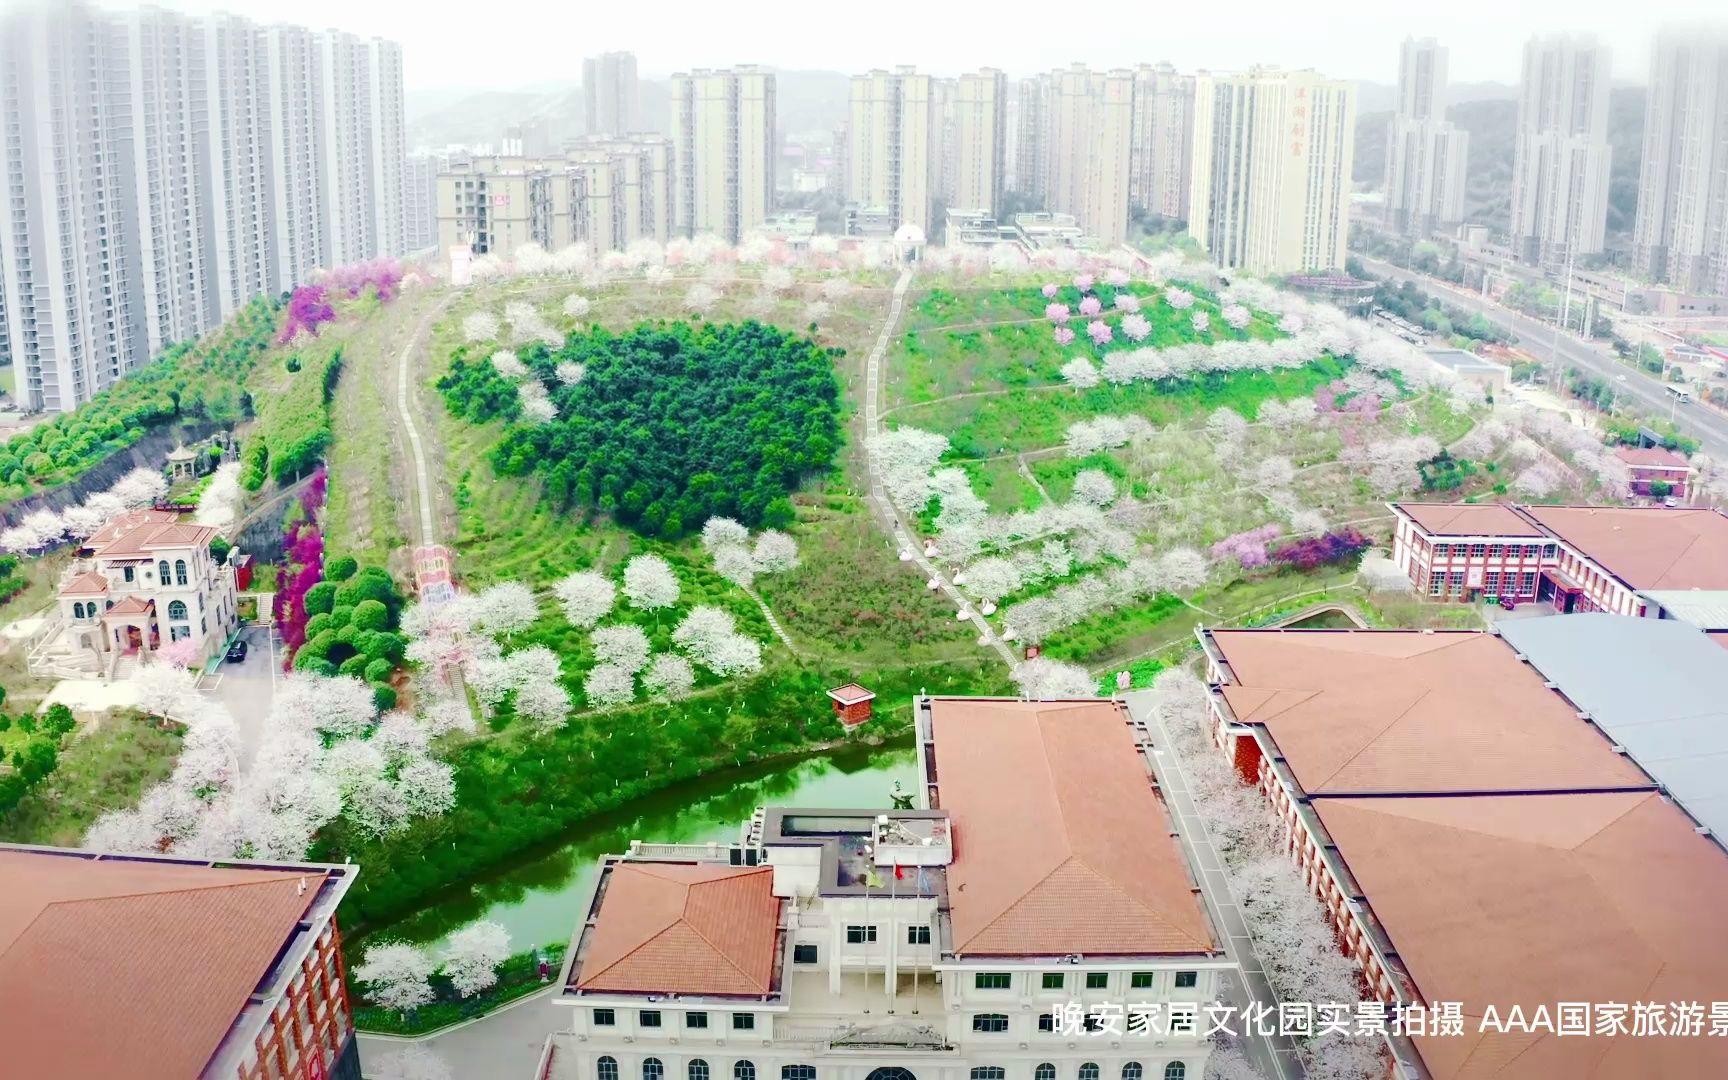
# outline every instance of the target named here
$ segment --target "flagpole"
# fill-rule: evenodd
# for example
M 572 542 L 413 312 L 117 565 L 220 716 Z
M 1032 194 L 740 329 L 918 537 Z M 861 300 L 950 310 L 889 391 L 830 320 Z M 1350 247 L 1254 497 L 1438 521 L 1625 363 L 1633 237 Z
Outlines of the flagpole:
M 865 986 L 867 991 L 867 980 L 870 963 L 870 935 L 874 929 L 869 916 L 870 887 L 873 876 L 873 858 L 874 846 L 868 843 L 863 847 L 866 858 L 866 868 L 864 876 L 864 900 L 863 933 Z M 865 1013 L 869 1012 L 866 996 Z

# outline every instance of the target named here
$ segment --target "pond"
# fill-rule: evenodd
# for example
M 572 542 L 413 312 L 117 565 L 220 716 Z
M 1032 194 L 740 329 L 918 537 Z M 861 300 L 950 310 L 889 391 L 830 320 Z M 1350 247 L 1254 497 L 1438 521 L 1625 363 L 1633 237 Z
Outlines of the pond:
M 525 852 L 511 865 L 493 874 L 447 889 L 418 913 L 365 935 L 370 940 L 401 939 L 416 943 L 436 943 L 469 922 L 488 918 L 507 928 L 514 950 L 568 941 L 584 911 L 597 862 L 601 855 L 625 852 L 632 838 L 652 842 L 735 841 L 757 805 L 888 809 L 895 780 L 908 792 L 916 790 L 916 750 L 909 745 L 878 748 L 851 748 L 836 753 L 718 773 L 663 791 L 615 812 L 596 817 L 554 844 Z

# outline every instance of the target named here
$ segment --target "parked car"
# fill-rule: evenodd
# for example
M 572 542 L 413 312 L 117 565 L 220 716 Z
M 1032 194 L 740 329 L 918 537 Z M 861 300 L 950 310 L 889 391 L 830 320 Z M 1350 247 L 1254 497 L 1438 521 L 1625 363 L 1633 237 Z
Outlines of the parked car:
M 1673 496 L 1668 496 L 1663 499 L 1663 506 L 1670 508 L 1678 507 L 1678 499 Z
M 228 662 L 243 662 L 246 658 L 248 651 L 248 643 L 243 640 L 237 640 L 227 649 L 226 658 Z

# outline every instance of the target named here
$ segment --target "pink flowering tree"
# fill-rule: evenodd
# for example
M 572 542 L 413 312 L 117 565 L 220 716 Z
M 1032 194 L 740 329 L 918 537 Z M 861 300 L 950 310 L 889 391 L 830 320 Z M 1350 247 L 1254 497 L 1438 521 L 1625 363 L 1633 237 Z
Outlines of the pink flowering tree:
M 1042 286 L 1041 293 L 1047 299 L 1054 299 L 1058 294 L 1058 286 L 1053 283 L 1047 283 Z
M 1105 282 L 1116 289 L 1125 288 L 1129 284 L 1130 278 L 1128 272 L 1120 267 L 1111 267 L 1105 274 Z
M 1045 317 L 1053 323 L 1060 326 L 1066 324 L 1071 316 L 1070 308 L 1065 304 L 1057 302 L 1052 302 L 1045 307 Z
M 1210 329 L 1210 319 L 1208 314 L 1203 311 L 1195 311 L 1192 315 L 1191 323 L 1194 331 L 1197 333 L 1207 333 Z
M 1113 298 L 1113 304 L 1119 310 L 1126 312 L 1138 312 L 1141 308 L 1141 299 L 1136 295 L 1129 292 L 1117 292 Z
M 1228 325 L 1237 330 L 1245 330 L 1252 320 L 1252 316 L 1248 309 L 1241 305 L 1230 305 L 1224 309 L 1223 316 Z
M 1143 341 L 1150 334 L 1151 326 L 1146 317 L 1136 312 L 1123 317 L 1120 324 L 1123 335 L 1133 342 Z
M 287 306 L 283 325 L 277 339 L 279 343 L 289 342 L 302 332 L 314 336 L 321 324 L 335 320 L 335 310 L 326 298 L 326 288 L 321 285 L 303 285 L 294 290 Z
M 285 660 L 291 660 L 293 652 L 305 641 L 305 631 L 308 615 L 303 604 L 306 593 L 323 579 L 324 540 L 316 519 L 326 499 L 327 472 L 320 466 L 302 493 L 301 506 L 305 513 L 304 519 L 288 527 L 284 540 L 285 573 L 283 586 L 277 594 L 275 616 L 280 625 L 284 645 Z
M 1094 277 L 1089 273 L 1082 273 L 1075 276 L 1073 280 L 1073 284 L 1076 289 L 1083 293 L 1088 292 L 1092 289 L 1095 281 Z
M 1054 339 L 1057 344 L 1064 347 L 1072 344 L 1075 340 L 1076 336 L 1073 330 L 1065 326 L 1057 326 L 1054 330 Z
M 1244 569 L 1252 569 L 1268 565 L 1270 559 L 1268 544 L 1282 535 L 1281 527 L 1273 522 L 1255 529 L 1244 531 L 1222 539 L 1212 546 L 1210 554 L 1214 561 L 1235 560 Z
M 1164 298 L 1171 307 L 1177 310 L 1185 310 L 1193 306 L 1194 296 L 1185 290 L 1171 285 L 1164 291 Z
M 1110 343 L 1113 339 L 1113 331 L 1109 324 L 1100 320 L 1095 320 L 1088 323 L 1087 332 L 1094 345 L 1102 347 Z
M 1102 303 L 1096 295 L 1088 295 L 1081 300 L 1078 307 L 1079 314 L 1084 317 L 1090 318 L 1098 316 L 1102 310 Z

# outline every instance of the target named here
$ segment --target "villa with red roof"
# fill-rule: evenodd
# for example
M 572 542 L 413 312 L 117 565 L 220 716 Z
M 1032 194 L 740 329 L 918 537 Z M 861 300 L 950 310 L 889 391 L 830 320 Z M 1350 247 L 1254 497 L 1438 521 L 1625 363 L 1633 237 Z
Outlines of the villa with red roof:
M 88 539 L 64 574 L 58 590 L 58 624 L 49 628 L 33 662 L 45 662 L 64 673 L 117 674 L 122 661 L 143 658 L 176 642 L 187 641 L 193 663 L 201 663 L 216 655 L 239 624 L 234 568 L 218 562 L 210 550 L 215 528 L 183 522 L 176 510 L 140 509 L 114 517 Z
M 923 796 L 920 810 L 760 808 L 736 844 L 632 844 L 629 853 L 603 858 L 588 909 L 569 949 L 555 1001 L 570 1008 L 570 1023 L 548 1040 L 542 1077 L 740 1080 L 940 1080 L 952 1078 L 1199 1080 L 1213 1044 L 1204 1036 L 1204 1006 L 1222 992 L 1220 977 L 1238 967 L 1213 924 L 1184 838 L 1157 793 L 1158 765 L 1119 702 L 925 698 L 916 704 Z M 1147 1004 L 1160 1010 L 1145 1031 L 1068 1030 L 1060 1016 L 1071 1002 L 1127 1012 Z
M 1702 599 L 1728 600 L 1728 515 L 1712 509 L 1656 507 L 1390 503 L 1396 522 L 1392 555 L 1422 596 L 1459 601 L 1510 599 L 1548 603 L 1561 613 L 1601 611 L 1635 616 L 1696 621 L 1689 612 L 1703 610 Z M 1728 629 L 1699 623 L 1705 630 Z

